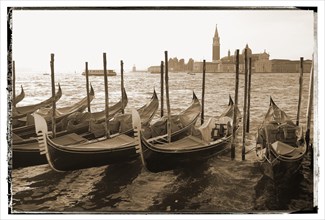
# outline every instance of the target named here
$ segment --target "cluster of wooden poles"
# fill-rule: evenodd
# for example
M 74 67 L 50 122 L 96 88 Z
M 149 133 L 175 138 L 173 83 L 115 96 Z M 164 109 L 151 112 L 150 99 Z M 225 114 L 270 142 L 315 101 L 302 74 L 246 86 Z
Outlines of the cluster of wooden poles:
M 111 137 L 110 136 L 109 128 L 108 124 L 109 120 L 109 108 L 108 91 L 107 72 L 107 68 L 106 53 L 103 53 L 103 61 L 104 75 L 105 97 L 105 129 L 107 138 Z M 52 107 L 53 111 L 52 112 L 52 131 L 53 137 L 56 137 L 56 122 L 55 117 L 56 103 L 54 98 L 55 96 L 55 81 L 54 58 L 54 54 L 51 54 L 50 66 L 51 70 L 51 77 L 52 99 L 53 97 Z M 91 112 L 90 104 L 89 85 L 89 79 L 88 62 L 85 62 L 86 84 L 87 98 L 87 102 L 88 112 Z M 15 97 L 15 83 L 16 79 L 15 75 L 15 61 L 13 61 L 12 71 L 13 71 L 12 84 L 13 96 L 13 100 Z M 124 82 L 123 71 L 124 73 L 123 66 L 123 61 L 121 61 L 121 86 L 122 102 L 123 104 L 123 100 L 124 96 L 123 97 Z M 13 105 L 14 108 L 16 103 L 16 102 L 14 100 Z M 122 108 L 122 113 L 124 113 L 124 108 Z
M 109 101 L 108 90 L 107 69 L 107 62 L 106 53 L 103 53 L 103 60 L 104 78 L 105 98 L 105 133 L 107 138 L 110 138 L 109 121 Z M 88 112 L 91 112 L 90 104 L 89 87 L 89 79 L 88 62 L 85 62 L 86 84 L 87 94 L 87 98 Z M 52 92 L 52 97 L 56 96 L 55 95 L 55 91 L 54 82 L 55 82 L 54 77 L 54 54 L 51 54 L 51 72 Z M 55 111 L 56 105 L 54 101 L 53 104 L 52 109 L 55 109 L 51 112 L 53 112 L 52 119 L 52 127 L 53 137 L 55 137 L 55 132 L 56 128 L 55 121 Z M 124 79 L 123 74 L 124 76 L 124 70 L 123 66 L 124 64 L 122 60 L 121 61 L 121 86 L 122 102 L 123 104 L 123 99 Z M 122 114 L 124 114 L 124 108 L 122 108 Z
M 244 69 L 245 79 L 244 86 L 244 104 L 243 109 L 242 144 L 242 150 L 241 152 L 242 160 L 245 160 L 245 155 L 252 150 L 246 151 L 246 133 L 249 133 L 250 127 L 250 110 L 251 90 L 252 68 L 252 58 L 248 56 L 248 51 L 249 50 L 245 49 L 244 58 Z M 309 95 L 307 111 L 307 118 L 306 143 L 309 147 L 310 137 L 311 111 L 313 100 L 313 78 L 314 74 L 313 63 L 310 76 Z M 165 75 L 166 91 L 167 115 L 168 113 L 167 127 L 168 141 L 170 142 L 171 131 L 170 124 L 170 110 L 169 97 L 168 74 L 168 52 L 165 50 Z M 304 58 L 301 56 L 300 61 L 299 93 L 297 116 L 296 121 L 296 125 L 299 126 L 301 103 L 303 84 L 303 66 Z M 239 49 L 236 50 L 235 75 L 235 99 L 234 104 L 236 110 L 238 106 L 239 71 Z M 235 142 L 236 138 L 237 118 L 237 112 L 235 109 L 233 112 L 233 118 L 231 150 L 231 158 L 234 159 L 235 157 L 235 149 L 236 145 Z M 202 108 L 201 113 L 201 124 L 205 123 L 204 122 L 204 108 L 205 88 L 206 66 L 206 62 L 207 61 L 203 60 L 203 66 L 202 93 L 201 104 Z M 163 78 L 164 70 L 164 62 L 161 60 L 161 118 L 163 115 L 163 94 L 164 82 Z
M 245 147 L 246 145 L 246 133 L 249 133 L 250 125 L 250 100 L 251 88 L 252 66 L 252 58 L 247 56 L 247 49 L 245 49 L 244 60 L 244 72 L 245 76 L 244 89 L 244 104 L 243 109 L 242 144 L 242 160 L 245 160 L 245 155 L 252 150 L 246 151 Z M 309 146 L 312 153 L 312 146 L 310 146 L 310 134 L 311 118 L 311 114 L 313 102 L 313 83 L 314 73 L 313 62 L 312 64 L 310 76 L 309 94 L 307 110 L 306 116 L 307 120 L 306 126 L 307 128 L 305 137 L 307 146 Z M 303 65 L 304 59 L 302 56 L 300 59 L 300 65 L 299 88 L 298 108 L 297 110 L 296 125 L 299 126 L 300 115 L 302 94 L 303 86 L 303 73 L 304 69 Z M 239 74 L 239 51 L 237 48 L 236 53 L 236 60 L 235 67 L 236 71 L 235 90 L 235 109 L 238 105 L 238 96 Z M 237 113 L 235 110 L 233 113 L 233 133 L 231 147 L 231 158 L 234 159 L 235 157 L 235 143 L 236 135 L 235 131 L 237 123 Z M 205 81 L 205 67 L 203 67 L 203 86 Z M 201 119 L 203 121 L 203 115 Z M 204 94 L 201 96 L 204 97 Z
M 245 160 L 246 151 L 245 149 L 246 133 L 249 133 L 250 125 L 250 97 L 251 89 L 252 67 L 252 58 L 248 57 L 247 50 L 245 48 L 244 61 L 244 70 L 245 77 L 243 114 L 242 139 L 242 160 Z M 165 66 L 163 61 L 161 61 L 161 77 L 160 81 L 161 85 L 161 113 L 160 111 L 161 118 L 164 114 L 164 80 L 165 84 L 167 109 L 167 129 L 168 141 L 171 142 L 171 114 L 169 98 L 168 71 L 168 51 L 165 51 Z M 108 122 L 109 122 L 109 100 L 108 93 L 107 68 L 106 53 L 103 53 L 104 84 L 105 88 L 105 129 L 107 138 L 110 137 Z M 313 102 L 313 81 L 314 75 L 313 62 L 310 76 L 309 95 L 307 110 L 307 123 L 306 138 L 307 146 L 309 146 L 310 138 L 311 114 Z M 235 94 L 234 109 L 237 109 L 238 103 L 239 73 L 239 49 L 236 50 L 235 73 Z M 303 80 L 303 56 L 300 60 L 299 94 L 297 116 L 296 121 L 296 125 L 299 125 L 301 103 Z M 237 111 L 233 110 L 233 118 L 231 150 L 231 158 L 235 159 L 235 147 L 237 120 Z M 206 62 L 204 59 L 203 62 L 202 96 L 201 103 L 202 108 L 201 113 L 201 124 L 204 124 L 204 108 L 205 88 L 206 66 Z M 50 63 L 51 71 L 51 77 L 52 97 L 55 97 L 54 61 L 54 54 L 51 54 L 51 59 Z M 88 62 L 85 63 L 86 82 L 88 105 L 88 112 L 91 112 L 90 106 L 89 87 Z M 52 103 L 52 133 L 55 138 L 56 132 L 55 111 L 56 107 L 56 103 L 54 100 Z M 123 66 L 123 62 L 121 59 L 121 93 L 123 93 L 124 85 L 124 80 L 123 75 L 124 71 Z M 13 61 L 13 97 L 15 97 L 15 61 Z M 124 113 L 124 109 L 122 109 L 122 113 Z M 164 79 L 164 71 L 165 73 L 165 80 Z

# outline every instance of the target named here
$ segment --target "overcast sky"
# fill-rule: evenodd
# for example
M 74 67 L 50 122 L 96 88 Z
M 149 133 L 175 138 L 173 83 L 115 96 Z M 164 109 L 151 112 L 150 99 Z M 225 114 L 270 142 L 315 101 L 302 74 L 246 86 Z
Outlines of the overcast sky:
M 50 53 L 55 53 L 55 71 L 71 73 L 76 72 L 82 72 L 87 60 L 90 69 L 103 69 L 102 53 L 107 52 L 108 69 L 120 70 L 120 60 L 123 60 L 125 65 L 124 70 L 130 70 L 134 64 L 139 69 L 145 69 L 152 65 L 159 65 L 161 60 L 164 60 L 164 51 L 168 50 L 169 57 L 185 58 L 186 63 L 190 57 L 197 61 L 207 60 L 212 61 L 212 40 L 217 24 L 221 45 L 221 57 L 226 56 L 229 48 L 232 55 L 236 49 L 242 50 L 247 43 L 254 53 L 260 53 L 266 50 L 270 55 L 270 59 L 293 59 L 297 60 L 301 57 L 311 59 L 314 47 L 314 37 L 313 33 L 314 19 L 312 11 L 286 10 L 214 10 L 210 11 L 198 10 L 187 11 L 183 10 L 172 11 L 168 10 L 58 10 L 13 10 L 13 59 L 16 63 L 16 74 L 28 72 L 50 72 Z

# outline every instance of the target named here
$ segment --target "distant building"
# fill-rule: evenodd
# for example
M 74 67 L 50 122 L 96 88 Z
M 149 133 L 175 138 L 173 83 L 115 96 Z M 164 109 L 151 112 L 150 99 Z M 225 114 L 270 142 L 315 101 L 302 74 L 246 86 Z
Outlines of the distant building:
M 206 62 L 206 72 L 212 73 L 219 72 L 218 70 L 219 68 L 219 63 L 217 62 Z M 193 72 L 200 73 L 198 72 L 203 72 L 203 62 L 194 62 L 193 67 Z
M 184 59 L 177 60 L 179 59 L 176 57 L 172 58 L 170 58 L 168 62 L 168 70 L 171 72 L 191 72 L 193 71 L 193 67 L 194 61 L 192 58 L 189 59 L 187 63 L 186 64 Z M 160 66 L 151 66 L 148 68 L 148 72 L 155 73 L 160 73 Z
M 247 56 L 252 59 L 252 72 L 263 73 L 289 73 L 300 72 L 300 60 L 293 60 L 284 59 L 286 60 L 278 59 L 269 60 L 270 55 L 265 51 L 265 49 L 263 53 L 259 53 L 253 54 L 247 43 L 246 46 L 239 55 L 239 71 L 243 73 L 245 66 L 245 49 L 247 49 Z M 228 51 L 228 56 L 222 58 L 219 66 L 219 72 L 235 72 L 235 68 L 236 56 L 230 54 L 230 51 Z M 310 71 L 311 65 L 311 60 L 304 60 L 304 72 Z
M 251 49 L 249 47 L 247 43 L 246 46 L 239 55 L 239 70 L 240 72 L 244 72 L 244 68 L 245 62 L 244 63 L 245 55 L 245 49 L 247 49 L 247 57 L 252 59 L 252 71 L 257 72 L 271 72 L 271 63 L 269 59 L 269 54 L 265 51 L 262 53 L 253 54 Z M 220 72 L 235 72 L 236 55 L 235 57 L 236 50 L 232 56 L 230 50 L 228 50 L 228 56 L 221 58 L 219 69 Z
M 293 60 L 279 59 L 274 59 L 272 60 L 271 61 L 271 72 L 285 73 L 289 73 L 300 72 L 300 60 L 296 60 L 292 61 Z M 303 65 L 303 72 L 310 72 L 311 68 L 312 62 L 311 60 L 304 60 Z
M 148 68 L 148 72 L 153 73 L 160 73 L 161 66 L 160 68 L 160 66 L 151 66 Z

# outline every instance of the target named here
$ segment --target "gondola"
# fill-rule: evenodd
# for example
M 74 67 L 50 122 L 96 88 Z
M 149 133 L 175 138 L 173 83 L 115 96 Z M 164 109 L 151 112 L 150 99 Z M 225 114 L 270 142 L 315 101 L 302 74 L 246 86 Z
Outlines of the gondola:
M 183 111 L 176 115 L 171 115 L 171 140 L 174 141 L 182 138 L 188 135 L 195 124 L 200 115 L 201 111 L 201 105 L 195 93 L 193 91 L 193 96 L 192 101 L 189 107 Z M 164 116 L 159 119 L 149 126 L 143 126 L 144 131 L 143 134 L 146 139 L 157 137 L 164 135 L 167 135 L 167 116 Z
M 140 118 L 137 112 L 133 110 L 133 120 L 139 146 L 137 148 L 138 152 L 140 152 L 142 161 L 145 167 L 152 172 L 158 172 L 195 164 L 197 162 L 201 163 L 209 158 L 226 150 L 230 144 L 232 136 L 232 114 L 234 107 L 233 101 L 230 96 L 229 104 L 226 110 L 217 118 L 211 118 L 198 128 L 196 132 L 176 141 L 167 142 L 165 136 L 146 139 L 139 123 Z
M 110 139 L 105 136 L 100 138 L 88 139 L 81 135 L 75 133 L 71 133 L 60 137 L 52 138 L 47 129 L 46 121 L 39 115 L 36 112 L 34 116 L 35 117 L 36 131 L 38 134 L 38 139 L 41 154 L 45 154 L 48 162 L 52 169 L 56 171 L 66 171 L 104 165 L 128 161 L 136 158 L 138 155 L 135 150 L 136 143 L 133 137 L 127 135 L 119 132 L 117 133 L 111 133 Z M 151 114 L 146 115 L 154 115 L 158 107 L 157 97 L 155 94 L 150 101 L 155 103 L 154 107 L 150 104 L 146 104 L 146 108 L 150 108 Z M 144 108 L 142 112 L 148 112 Z
M 51 106 L 53 102 L 53 98 L 52 97 L 48 98 L 48 99 L 36 104 L 26 106 L 14 107 L 12 113 L 12 119 L 18 119 L 23 118 L 39 109 L 43 107 L 47 107 Z M 60 99 L 62 95 L 62 91 L 59 83 L 59 88 L 54 98 L 55 102 L 56 102 Z
M 82 112 L 86 109 L 88 104 L 88 100 L 87 96 L 72 105 L 64 107 L 58 108 L 55 111 L 55 116 L 56 121 L 59 121 L 68 116 L 74 113 L 81 112 Z M 38 109 L 36 112 L 48 121 L 52 120 L 53 114 L 53 109 L 49 107 L 45 107 Z M 90 102 L 94 99 L 95 95 L 94 91 L 92 86 L 91 86 L 89 94 L 89 100 Z
M 105 128 L 103 128 L 100 124 L 104 123 L 105 119 L 105 110 L 90 113 L 88 112 L 80 113 L 76 113 L 72 115 L 67 118 L 67 123 L 66 130 L 70 132 L 80 133 L 88 131 L 90 125 L 94 134 L 97 134 L 96 137 L 103 136 L 105 133 Z M 108 120 L 110 120 L 117 114 L 123 110 L 126 106 L 128 102 L 128 98 L 125 89 L 123 89 L 122 98 L 121 100 L 109 108 L 109 111 Z M 94 124 L 98 124 L 95 127 Z
M 31 124 L 33 125 L 26 126 L 22 128 L 14 129 L 12 133 L 12 141 L 13 139 L 12 148 L 12 158 L 13 168 L 16 168 L 29 166 L 43 164 L 48 163 L 44 155 L 40 155 L 39 151 L 39 147 L 37 139 L 37 135 L 35 132 L 35 124 Z M 57 136 L 62 136 L 71 133 L 82 134 L 88 132 L 89 125 L 89 121 L 81 121 L 79 116 L 79 120 L 77 122 L 75 117 L 71 117 L 74 115 L 67 116 L 66 122 L 58 122 L 62 125 L 58 130 Z M 127 103 L 127 97 L 125 92 L 124 96 L 126 97 L 123 101 L 120 101 L 111 107 L 111 111 L 108 113 L 111 119 L 117 112 L 121 111 L 122 107 L 125 107 Z M 91 113 L 74 113 L 78 115 L 83 114 L 87 115 Z M 90 90 L 92 91 L 90 94 L 94 95 L 93 89 Z M 84 117 L 85 120 L 90 119 Z M 74 126 L 70 125 L 74 123 Z
M 66 127 L 67 121 L 67 117 L 72 114 L 75 113 L 84 111 L 87 107 L 87 97 L 85 97 L 79 101 L 68 107 L 58 108 L 55 115 L 55 120 L 57 124 L 57 130 L 60 131 L 65 129 Z M 32 115 L 28 115 L 26 123 L 28 125 L 15 128 L 13 128 L 13 133 L 17 136 L 23 139 L 27 139 L 32 137 L 36 137 L 35 129 L 34 120 Z M 43 108 L 36 111 L 36 112 L 46 119 L 49 124 L 53 123 L 52 122 L 52 110 L 49 108 Z M 91 90 L 89 94 L 90 101 L 94 100 L 94 91 L 92 87 L 91 86 Z
M 150 101 L 145 105 L 138 109 L 138 111 L 141 117 L 141 124 L 144 126 L 149 126 L 158 109 L 159 101 L 155 89 L 154 92 Z M 120 113 L 115 115 L 111 122 L 113 124 L 117 124 L 118 129 L 113 129 L 111 130 L 115 133 L 119 132 L 133 137 L 132 115 L 133 114 L 122 114 Z
M 265 175 L 277 182 L 284 182 L 294 176 L 300 168 L 304 157 L 307 151 L 307 147 L 301 126 L 296 126 L 286 113 L 279 108 L 274 102 L 272 98 L 270 98 L 270 105 L 263 122 L 259 128 L 257 133 L 256 146 L 256 153 L 261 163 L 261 166 Z
M 14 106 L 18 103 L 22 101 L 25 97 L 25 93 L 22 85 L 21 88 L 21 93 L 14 98 L 13 102 Z

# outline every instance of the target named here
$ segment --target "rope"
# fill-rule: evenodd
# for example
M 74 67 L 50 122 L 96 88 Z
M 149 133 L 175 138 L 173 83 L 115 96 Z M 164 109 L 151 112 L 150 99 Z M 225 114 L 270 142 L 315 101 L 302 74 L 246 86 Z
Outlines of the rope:
M 254 147 L 251 149 L 250 149 L 244 153 L 246 154 L 250 153 L 252 151 L 257 148 L 256 146 Z

